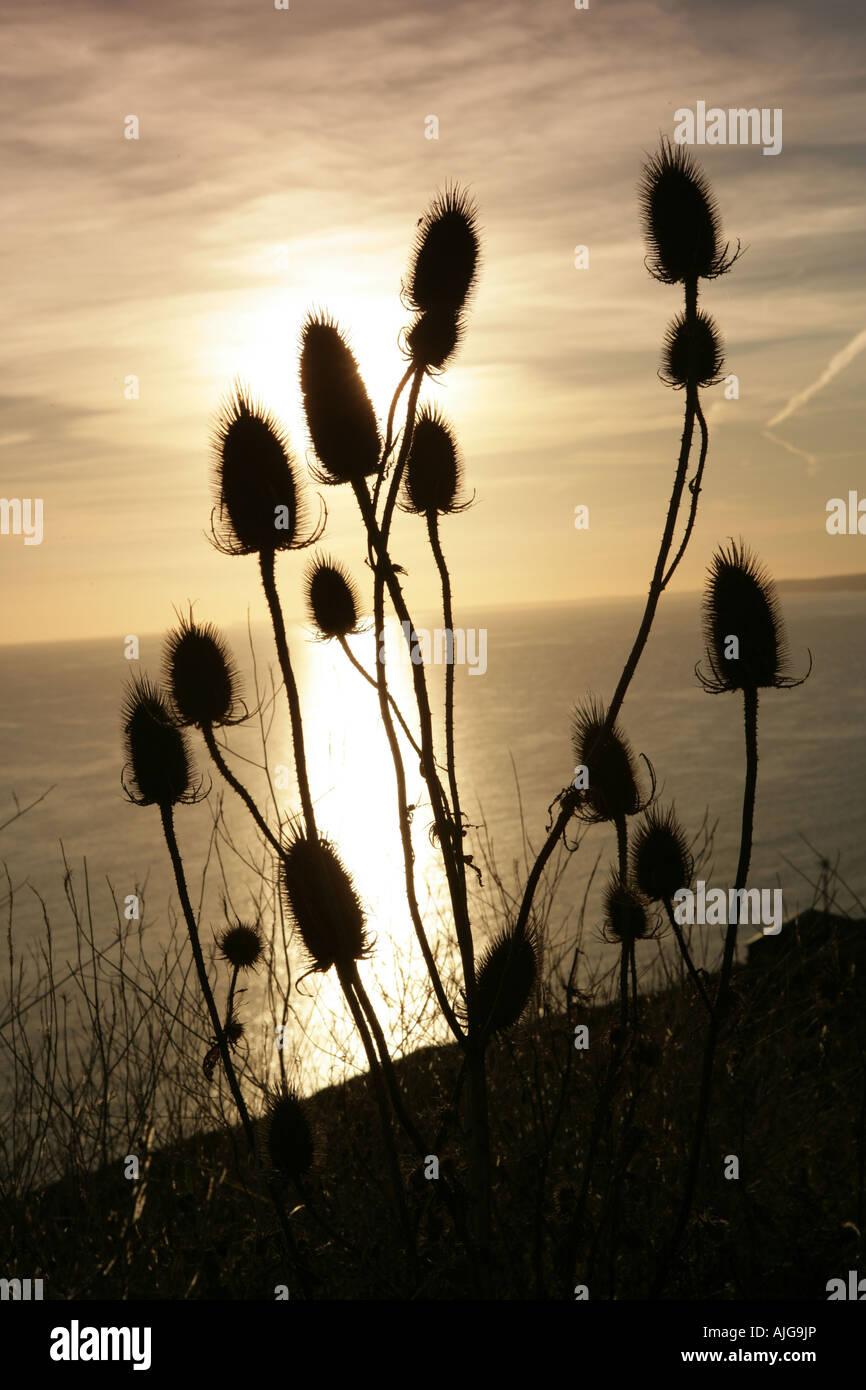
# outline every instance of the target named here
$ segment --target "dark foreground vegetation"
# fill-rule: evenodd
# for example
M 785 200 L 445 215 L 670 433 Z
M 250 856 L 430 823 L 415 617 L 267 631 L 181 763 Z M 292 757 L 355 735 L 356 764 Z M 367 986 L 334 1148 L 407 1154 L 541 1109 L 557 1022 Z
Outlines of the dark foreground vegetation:
M 811 911 L 758 943 L 732 978 L 727 1052 L 708 1129 L 706 1157 L 687 1236 L 673 1261 L 664 1296 L 671 1299 L 826 1298 L 826 1282 L 863 1262 L 864 1178 L 866 1171 L 866 924 Z M 44 1276 L 47 1299 L 273 1299 L 283 1285 L 291 1298 L 304 1297 L 297 1271 L 288 1267 L 273 1204 L 256 1191 L 255 1170 L 239 1130 L 206 1134 L 151 1155 L 138 1182 L 124 1181 L 120 1162 L 32 1195 L 7 1210 L 1 1264 Z M 490 1288 L 497 1299 L 573 1298 L 563 1270 L 572 1213 L 579 1204 L 618 1009 L 584 1006 L 576 997 L 567 1010 L 525 1022 L 490 1049 L 489 1068 L 494 1231 Z M 401 1141 L 400 1158 L 417 1253 L 409 1252 L 395 1209 L 368 1075 L 318 1093 L 307 1104 L 318 1156 L 301 1185 L 279 1181 L 308 1295 L 317 1299 L 458 1299 L 474 1297 L 473 1271 L 461 1255 L 437 1179 L 427 1179 L 415 1153 Z M 678 1199 L 700 1082 L 704 1009 L 687 981 L 642 999 L 638 1038 L 627 1045 L 598 1143 L 578 1241 L 576 1269 L 592 1300 L 646 1298 Z M 462 1060 L 457 1045 L 424 1048 L 395 1064 L 400 1090 L 426 1130 L 433 1132 L 450 1107 Z M 445 1137 L 438 1151 L 442 1173 L 461 1177 L 462 1154 Z M 548 1148 L 531 1116 L 555 1116 Z M 589 1048 L 575 1050 L 574 1029 L 588 1024 Z M 739 1177 L 724 1177 L 729 1154 L 739 1159 Z

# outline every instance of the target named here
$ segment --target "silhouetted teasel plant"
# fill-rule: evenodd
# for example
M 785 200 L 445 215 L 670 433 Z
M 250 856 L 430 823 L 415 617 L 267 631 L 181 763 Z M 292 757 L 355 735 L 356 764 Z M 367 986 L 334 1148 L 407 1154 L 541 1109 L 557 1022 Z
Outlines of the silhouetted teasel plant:
M 219 500 L 212 517 L 211 536 L 217 548 L 230 555 L 258 554 L 262 582 L 268 604 L 289 707 L 296 774 L 305 823 L 311 835 L 315 830 L 315 816 L 308 778 L 300 701 L 289 652 L 285 624 L 275 581 L 275 558 L 278 551 L 306 548 L 320 539 L 328 516 L 323 501 L 318 522 L 310 523 L 307 506 L 284 430 L 274 416 L 255 400 L 238 384 L 223 403 L 214 429 L 215 475 Z
M 260 926 L 256 923 L 244 923 L 238 919 L 223 930 L 217 939 L 218 953 L 231 969 L 231 978 L 226 1000 L 224 1029 L 230 1048 L 236 1048 L 244 1034 L 244 1026 L 236 1014 L 236 992 L 239 975 L 243 971 L 255 969 L 263 958 L 264 944 Z M 203 1064 L 205 1074 L 210 1080 L 219 1054 L 219 1045 L 215 1044 L 206 1055 Z
M 659 601 L 679 565 L 693 530 L 710 439 L 698 391 L 718 381 L 723 359 L 722 343 L 713 320 L 697 310 L 700 280 L 714 280 L 727 273 L 741 254 L 740 242 L 734 251 L 722 239 L 720 213 L 708 179 L 688 150 L 663 137 L 657 152 L 646 160 L 638 191 L 648 251 L 645 263 L 651 275 L 663 284 L 683 286 L 684 308 L 665 333 L 661 377 L 668 385 L 685 390 L 683 431 L 667 514 L 642 619 L 606 713 L 606 729 L 613 728 L 649 637 Z M 517 922 L 526 924 L 541 874 L 579 805 L 578 791 L 568 786 L 557 796 L 559 810 L 528 875 Z M 701 442 L 698 464 L 689 485 L 691 499 L 681 541 L 672 561 L 670 557 L 685 490 L 696 418 L 700 426 Z
M 212 624 L 196 624 L 190 614 L 166 638 L 163 666 L 164 681 L 169 694 L 173 718 L 180 728 L 199 728 L 212 759 L 223 778 L 243 801 L 262 833 L 278 853 L 281 846 L 247 790 L 230 770 L 216 740 L 214 730 L 243 722 L 250 715 L 241 698 L 239 673 L 224 638 Z
M 658 930 L 652 919 L 648 900 L 616 870 L 612 870 L 605 891 L 603 903 L 603 938 L 620 947 L 620 1026 L 624 1033 L 628 1020 L 628 994 L 629 968 L 632 976 L 633 1018 L 636 1021 L 637 997 L 636 966 L 636 942 L 654 937 Z
M 647 900 L 663 905 L 686 968 L 705 1007 L 710 1010 L 712 1006 L 704 984 L 694 964 L 688 944 L 674 914 L 673 899 L 678 890 L 691 886 L 694 866 L 686 835 L 672 807 L 663 813 L 656 805 L 646 811 L 631 845 L 632 880 Z
M 315 555 L 308 567 L 304 580 L 308 613 L 318 639 L 323 641 L 336 640 L 350 663 L 374 690 L 377 686 L 376 677 L 367 671 L 352 651 L 347 639 L 364 631 L 365 627 L 360 617 L 360 598 L 355 583 L 340 563 L 332 558 Z M 393 696 L 389 690 L 388 697 L 391 708 L 409 742 L 420 758 L 421 750 Z
M 758 702 L 761 689 L 790 689 L 803 684 L 812 670 L 811 652 L 807 672 L 796 679 L 785 672 L 788 653 L 779 602 L 774 583 L 765 569 L 744 544 L 731 541 L 727 547 L 720 547 L 711 560 L 703 603 L 704 636 L 708 671 L 696 666 L 696 674 L 707 693 L 741 693 L 743 697 L 746 762 L 739 853 L 734 886 L 735 895 L 727 923 L 721 972 L 711 1015 L 703 1061 L 699 1099 L 685 1187 L 673 1233 L 661 1260 L 652 1295 L 660 1297 L 670 1264 L 685 1230 L 694 1194 L 711 1097 L 714 1060 L 724 1018 L 730 1007 L 729 989 L 739 925 L 740 892 L 746 886 L 751 859 L 758 770 Z
M 180 804 L 191 804 L 201 796 L 201 784 L 194 783 L 186 734 L 173 721 L 168 703 L 154 683 L 144 676 L 129 683 L 123 708 L 125 746 L 127 759 L 122 782 L 129 798 L 138 806 L 156 805 L 159 810 L 200 985 L 210 1017 L 223 1068 L 251 1150 L 255 1151 L 255 1139 L 251 1120 L 234 1071 L 225 1030 L 220 1018 L 207 973 L 174 825 L 174 808 Z

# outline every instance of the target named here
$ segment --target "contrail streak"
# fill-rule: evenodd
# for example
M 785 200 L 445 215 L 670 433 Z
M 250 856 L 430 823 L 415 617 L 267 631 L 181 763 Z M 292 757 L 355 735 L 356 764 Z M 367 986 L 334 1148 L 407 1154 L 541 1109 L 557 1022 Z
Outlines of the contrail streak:
M 866 330 L 862 330 L 851 342 L 834 356 L 816 381 L 792 397 L 788 402 L 767 424 L 766 428 L 770 429 L 790 416 L 817 393 L 833 380 L 838 373 L 848 366 L 866 346 Z

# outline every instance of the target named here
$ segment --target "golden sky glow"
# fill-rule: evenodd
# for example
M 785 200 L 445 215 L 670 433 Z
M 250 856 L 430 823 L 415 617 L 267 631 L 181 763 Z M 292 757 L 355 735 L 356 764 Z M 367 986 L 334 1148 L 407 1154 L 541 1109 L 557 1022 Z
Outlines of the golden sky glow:
M 225 623 L 264 616 L 253 564 L 216 555 L 204 538 L 212 501 L 208 434 L 219 398 L 237 375 L 285 421 L 300 460 L 308 450 L 297 386 L 297 334 L 309 308 L 327 308 L 347 331 L 382 421 L 399 371 L 400 288 L 415 225 L 435 191 L 454 179 L 468 185 L 480 206 L 484 259 L 461 353 L 429 393 L 455 422 L 476 507 L 442 526 L 460 606 L 570 599 L 645 591 L 668 498 L 680 429 L 681 399 L 656 379 L 661 340 L 680 296 L 647 275 L 636 194 L 641 162 L 681 107 L 709 104 L 783 109 L 784 149 L 772 159 L 753 146 L 698 149 L 720 205 L 726 235 L 748 248 L 729 276 L 706 287 L 705 302 L 723 332 L 741 398 L 708 393 L 711 451 L 698 525 L 677 585 L 698 588 L 712 548 L 729 534 L 744 534 L 778 578 L 866 569 L 863 538 L 826 535 L 826 503 L 860 482 L 865 353 L 845 351 L 864 332 L 861 35 L 813 4 L 606 3 L 578 12 L 561 2 L 419 5 L 292 0 L 289 11 L 211 1 L 186 5 L 50 4 L 6 10 L 2 94 L 7 281 L 0 432 L 3 497 L 43 498 L 44 542 L 25 548 L 21 536 L 0 536 L 1 642 L 156 632 L 171 622 L 173 604 L 196 599 L 200 616 Z M 399 519 L 396 548 L 418 609 L 436 604 L 437 585 L 413 518 Z M 366 583 L 362 542 L 353 503 L 330 488 L 327 545 Z M 286 611 L 300 613 L 300 558 L 281 558 L 279 576 Z M 590 506 L 590 530 L 574 531 L 574 506 Z M 575 245 L 589 246 L 589 269 L 574 269 Z M 139 117 L 140 139 L 123 138 L 127 115 Z M 427 115 L 439 117 L 439 140 L 424 138 Z M 123 398 L 128 377 L 138 377 L 139 399 Z

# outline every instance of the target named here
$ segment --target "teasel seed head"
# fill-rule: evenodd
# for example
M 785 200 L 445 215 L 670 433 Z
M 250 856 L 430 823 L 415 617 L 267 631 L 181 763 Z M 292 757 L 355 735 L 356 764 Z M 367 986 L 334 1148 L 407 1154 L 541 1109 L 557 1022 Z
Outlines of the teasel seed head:
M 258 924 L 247 924 L 239 921 L 223 930 L 217 941 L 218 949 L 224 958 L 232 967 L 242 970 L 254 968 L 263 956 L 264 944 Z
M 173 718 L 182 727 L 216 727 L 236 723 L 247 716 L 247 712 L 239 696 L 239 676 L 225 640 L 213 624 L 196 624 L 191 616 L 181 619 L 178 628 L 167 635 L 163 666 L 165 683 L 169 693 Z
M 476 206 L 466 191 L 455 185 L 436 197 L 422 219 L 418 229 L 412 253 L 412 263 L 407 291 L 412 307 L 421 312 L 441 307 L 458 312 L 463 308 L 476 277 L 479 260 L 479 242 Z
M 363 478 L 379 471 L 380 440 L 375 413 L 353 354 L 337 324 L 325 314 L 310 314 L 304 324 L 301 335 L 300 380 L 309 433 L 320 467 L 314 474 L 319 482 L 331 485 L 360 482 Z
M 482 1033 L 488 1036 L 502 1032 L 514 1026 L 524 1013 L 537 980 L 539 952 L 537 938 L 532 929 L 518 932 L 512 927 L 506 927 L 486 947 L 477 966 L 475 993 L 475 1005 L 479 1027 Z
M 653 787 L 649 797 L 643 801 L 639 790 L 635 760 L 630 745 L 617 724 L 605 734 L 605 711 L 601 704 L 591 698 L 575 711 L 572 729 L 572 748 L 575 764 L 587 767 L 588 786 L 576 792 L 576 813 L 581 819 L 591 822 L 616 821 L 622 817 L 638 814 L 652 801 L 655 789 L 654 775 L 648 762 Z
M 676 389 L 688 387 L 708 387 L 719 383 L 724 360 L 724 354 L 720 336 L 713 319 L 699 310 L 692 321 L 682 314 L 677 316 L 667 330 L 663 350 L 661 379 Z
M 696 666 L 696 672 L 705 689 L 713 693 L 766 688 L 788 688 L 803 683 L 811 669 L 811 654 L 809 670 L 797 680 L 782 673 L 788 655 L 780 608 L 774 583 L 763 566 L 741 541 L 737 544 L 732 539 L 728 548 L 722 547 L 713 556 L 703 603 L 704 632 L 709 675 Z
M 739 242 L 736 252 L 730 253 L 728 244 L 722 245 L 719 211 L 706 175 L 683 145 L 673 145 L 665 136 L 658 150 L 645 165 L 640 186 L 640 198 L 645 224 L 645 235 L 650 247 L 646 264 L 652 276 L 665 283 L 689 282 L 702 278 L 715 278 L 728 271 L 739 255 Z
M 303 548 L 317 541 L 325 525 L 324 503 L 318 524 L 309 532 L 307 528 L 307 510 L 284 429 L 269 411 L 253 399 L 239 382 L 221 404 L 213 434 L 218 502 L 211 519 L 211 540 L 224 554 L 241 555 Z
M 123 711 L 126 763 L 122 777 L 122 783 L 129 799 L 139 805 L 158 805 L 162 810 L 181 803 L 191 803 L 198 798 L 198 790 L 192 781 L 190 757 L 185 734 L 173 721 L 168 704 L 157 685 L 144 675 L 133 679 L 126 688 Z
M 640 892 L 649 900 L 655 902 L 669 902 L 679 889 L 690 886 L 694 865 L 686 837 L 672 807 L 663 813 L 659 808 L 651 807 L 645 814 L 632 840 L 631 851 L 633 878 Z
M 340 563 L 330 557 L 314 556 L 305 574 L 305 587 L 308 611 L 312 622 L 322 639 L 340 638 L 361 632 L 358 591 L 352 579 Z
M 405 336 L 404 354 L 416 370 L 422 370 L 432 375 L 443 369 L 461 341 L 463 330 L 462 315 L 447 305 L 436 305 L 417 316 Z
M 604 893 L 603 906 L 604 920 L 603 935 L 606 940 L 619 944 L 632 942 L 652 936 L 654 932 L 647 901 L 640 892 L 622 880 L 616 871 L 612 871 Z
M 325 837 L 310 838 L 299 826 L 295 828 L 280 861 L 280 885 L 285 907 L 297 927 L 308 958 L 309 970 L 320 974 L 336 965 L 344 969 L 370 952 L 364 912 L 351 879 L 332 843 Z
M 284 1084 L 282 1088 L 271 1093 L 267 1102 L 264 1120 L 265 1141 L 269 1158 L 274 1169 L 284 1176 L 292 1178 L 303 1177 L 312 1167 L 315 1154 L 314 1141 L 305 1106 L 295 1090 Z
M 458 502 L 457 497 L 462 479 L 462 466 L 453 430 L 436 407 L 425 406 L 415 421 L 400 504 L 403 510 L 420 515 L 432 515 L 454 513 L 464 510 L 472 501 Z

